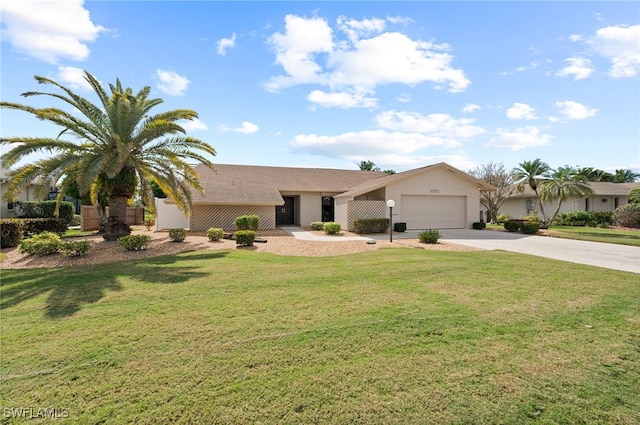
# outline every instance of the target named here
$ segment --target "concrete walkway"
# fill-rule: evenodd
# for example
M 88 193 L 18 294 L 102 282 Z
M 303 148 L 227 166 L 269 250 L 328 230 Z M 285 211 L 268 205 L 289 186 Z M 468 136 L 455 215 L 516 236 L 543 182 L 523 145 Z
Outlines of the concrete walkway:
M 441 239 L 458 244 L 486 250 L 501 250 L 537 256 L 564 261 L 636 273 L 640 273 L 640 247 L 629 246 L 565 239 L 506 232 L 486 230 L 481 231 L 469 229 L 449 229 L 441 231 Z M 364 241 L 379 240 L 389 240 L 388 234 L 336 238 L 331 236 L 320 236 L 306 231 L 298 227 L 281 227 L 284 231 L 299 239 L 311 241 L 331 241 L 335 242 L 360 240 Z M 417 239 L 418 231 L 409 231 L 402 233 L 393 233 L 393 240 L 408 239 Z

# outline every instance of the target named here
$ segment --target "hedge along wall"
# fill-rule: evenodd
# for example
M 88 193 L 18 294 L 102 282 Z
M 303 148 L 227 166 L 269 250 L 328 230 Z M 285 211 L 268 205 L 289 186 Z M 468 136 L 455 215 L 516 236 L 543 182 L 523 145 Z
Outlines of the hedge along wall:
M 227 231 L 236 231 L 235 220 L 238 216 L 248 215 L 259 215 L 259 226 L 258 230 L 271 230 L 276 228 L 275 215 L 275 206 L 267 205 L 193 205 L 190 220 L 190 230 L 196 232 L 205 232 L 210 228 L 221 228 Z
M 352 200 L 347 203 L 348 217 L 348 231 L 354 231 L 354 220 L 361 219 L 384 218 L 388 216 L 386 204 L 384 200 Z

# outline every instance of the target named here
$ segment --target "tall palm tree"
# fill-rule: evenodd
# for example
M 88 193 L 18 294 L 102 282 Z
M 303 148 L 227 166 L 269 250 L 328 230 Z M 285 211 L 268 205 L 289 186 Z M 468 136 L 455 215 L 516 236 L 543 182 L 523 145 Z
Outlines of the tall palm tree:
M 594 193 L 588 184 L 586 179 L 582 176 L 573 168 L 569 166 L 559 167 L 550 174 L 550 178 L 541 183 L 540 188 L 541 200 L 545 202 L 551 202 L 558 199 L 558 204 L 548 223 L 552 223 L 559 212 L 563 201 L 571 197 L 583 197 L 588 196 Z
M 21 96 L 50 96 L 74 107 L 73 114 L 57 108 L 38 108 L 11 102 L 0 102 L 0 107 L 24 111 L 62 128 L 57 137 L 13 137 L 0 139 L 0 145 L 8 144 L 14 146 L 1 159 L 4 167 L 11 167 L 35 153 L 47 153 L 47 157 L 19 166 L 12 171 L 5 199 L 15 198 L 25 187 L 38 179 L 43 188 L 59 186 L 59 200 L 75 181 L 81 194 L 90 193 L 95 203 L 101 190 L 109 196 L 109 215 L 105 239 L 114 239 L 131 231 L 126 224 L 126 203 L 138 187 L 144 203 L 153 210 L 153 199 L 150 181 L 154 180 L 162 190 L 186 213 L 190 212 L 191 196 L 190 187 L 202 192 L 198 176 L 189 160 L 214 167 L 206 155 L 215 155 L 214 148 L 200 140 L 187 136 L 184 128 L 176 122 L 198 118 L 196 111 L 180 109 L 150 115 L 150 110 L 162 103 L 162 99 L 149 99 L 150 87 L 145 87 L 135 94 L 130 88 L 124 88 L 119 80 L 109 85 L 110 95 L 96 78 L 85 70 L 84 77 L 99 99 L 99 104 L 94 104 L 53 80 L 35 75 L 37 83 L 55 86 L 60 92 L 26 92 Z M 64 140 L 61 136 L 71 136 L 76 140 Z
M 622 183 L 635 182 L 639 177 L 640 179 L 640 174 L 636 173 L 631 170 L 627 169 L 616 169 L 613 178 L 613 182 L 618 183 Z
M 539 158 L 532 161 L 525 161 L 519 164 L 519 167 L 513 170 L 515 180 L 517 185 L 515 189 L 519 192 L 524 191 L 525 185 L 528 185 L 534 192 L 538 200 L 540 210 L 542 217 L 542 225 L 545 226 L 547 222 L 543 204 L 540 196 L 539 189 L 540 184 L 549 178 L 549 174 L 551 170 L 550 166 Z

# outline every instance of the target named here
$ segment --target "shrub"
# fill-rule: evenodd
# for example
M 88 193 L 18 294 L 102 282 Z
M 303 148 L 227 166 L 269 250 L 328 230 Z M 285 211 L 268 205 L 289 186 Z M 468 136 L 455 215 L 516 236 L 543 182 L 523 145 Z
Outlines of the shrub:
M 590 216 L 589 225 L 599 226 L 600 227 L 605 226 L 612 225 L 614 221 L 614 211 L 591 211 Z
M 69 222 L 69 226 L 80 226 L 81 224 L 81 215 L 77 214 L 74 214 L 72 219 L 70 223 Z
M 240 216 L 235 219 L 235 224 L 238 230 L 251 230 L 256 231 L 259 226 L 259 216 L 255 215 L 243 215 L 245 216 Z
M 19 201 L 16 203 L 18 207 L 18 216 L 22 218 L 56 218 L 54 214 L 55 214 L 56 201 L 52 200 L 48 201 Z M 68 224 L 72 223 L 75 210 L 74 203 L 63 201 L 60 205 L 57 219 L 58 218 L 65 220 Z
M 511 232 L 515 232 L 519 230 L 521 225 L 520 221 L 513 220 L 509 220 L 504 223 L 504 227 L 507 231 Z
M 91 245 L 90 241 L 86 240 L 82 240 L 80 241 L 66 241 L 61 243 L 59 249 L 65 256 L 80 256 L 84 255 L 91 249 Z
M 477 230 L 481 230 L 486 228 L 486 223 L 482 222 L 476 222 L 472 223 L 472 228 Z
M 354 232 L 359 234 L 382 233 L 388 232 L 389 226 L 389 219 L 385 218 L 378 218 L 374 219 L 362 219 L 354 220 L 353 224 L 354 226 Z M 340 231 L 340 229 L 337 230 Z
M 59 249 L 61 242 L 60 237 L 55 233 L 46 231 L 27 239 L 23 240 L 20 244 L 19 249 L 21 253 L 27 253 L 32 255 L 42 256 L 56 253 Z
M 339 233 L 341 229 L 341 225 L 339 223 L 331 222 L 325 222 L 323 226 L 323 230 L 326 234 L 330 234 L 331 235 Z
M 500 224 L 504 223 L 509 220 L 509 216 L 504 214 L 498 214 L 496 218 L 496 223 Z
M 533 234 L 537 233 L 540 227 L 539 223 L 533 222 L 522 222 L 520 226 L 520 230 L 525 234 Z
M 322 222 L 312 222 L 310 226 L 312 230 L 317 231 L 322 231 L 323 229 L 324 223 Z
M 12 248 L 18 246 L 23 238 L 23 220 L 17 219 L 0 219 L 0 248 Z
M 28 219 L 22 219 L 23 223 L 23 231 L 25 236 L 29 237 L 46 231 L 56 233 L 60 235 L 64 234 L 69 229 L 66 220 L 58 218 L 30 218 Z
M 180 228 L 169 229 L 169 237 L 172 241 L 177 242 L 181 242 L 185 240 L 187 235 L 187 233 L 186 229 Z
M 129 235 L 118 238 L 118 243 L 123 247 L 128 250 L 132 250 L 136 251 L 141 250 L 147 248 L 151 241 L 151 237 L 147 235 Z
M 640 228 L 640 204 L 627 204 L 616 209 L 614 213 L 614 224 L 618 226 L 636 228 Z
M 395 223 L 394 224 L 394 232 L 405 232 L 407 228 L 407 226 L 405 222 L 397 222 Z
M 247 246 L 252 246 L 254 242 L 256 236 L 256 232 L 252 230 L 240 230 L 233 233 L 236 241 L 236 245 Z
M 441 236 L 441 235 L 438 229 L 428 229 L 423 231 L 418 234 L 418 238 L 421 243 L 435 244 Z
M 536 214 L 532 215 L 523 216 L 522 219 L 523 220 L 531 222 L 540 223 L 540 217 Z
M 221 228 L 209 228 L 206 233 L 207 237 L 208 237 L 209 241 L 218 241 L 224 237 L 224 230 Z
M 148 218 L 144 220 L 144 224 L 148 231 L 152 230 L 151 229 L 151 227 L 155 226 L 155 220 L 152 218 Z
M 632 204 L 640 204 L 640 187 L 637 187 L 633 189 L 628 193 L 628 202 Z

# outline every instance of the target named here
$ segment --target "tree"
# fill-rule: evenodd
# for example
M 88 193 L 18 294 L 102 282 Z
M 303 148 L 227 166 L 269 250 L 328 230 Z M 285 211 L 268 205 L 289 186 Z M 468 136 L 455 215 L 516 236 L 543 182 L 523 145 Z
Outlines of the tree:
M 628 194 L 628 197 L 629 203 L 634 204 L 640 204 L 640 187 L 636 187 L 636 188 L 630 190 Z
M 482 165 L 468 172 L 469 174 L 488 183 L 497 189 L 494 191 L 483 191 L 480 195 L 480 202 L 487 210 L 489 217 L 489 221 L 496 222 L 498 213 L 500 208 L 506 199 L 512 195 L 516 188 L 514 184 L 514 172 L 506 170 L 503 165 L 491 162 L 488 164 Z
M 577 173 L 575 169 L 569 166 L 559 167 L 550 174 L 550 178 L 542 182 L 540 186 L 540 190 L 541 200 L 545 202 L 552 202 L 558 199 L 558 204 L 553 214 L 547 223 L 552 223 L 559 212 L 563 201 L 571 197 L 584 197 L 593 194 L 593 190 L 589 186 L 586 179 Z
M 613 174 L 604 171 L 599 169 L 595 169 L 592 167 L 583 167 L 577 170 L 577 176 L 579 176 L 587 181 L 592 182 L 613 182 L 614 176 Z
M 215 155 L 214 148 L 200 140 L 187 136 L 184 128 L 176 122 L 198 118 L 197 112 L 187 109 L 179 109 L 150 115 L 151 109 L 162 103 L 162 99 L 149 99 L 150 87 L 145 87 L 135 94 L 131 88 L 124 88 L 118 78 L 108 94 L 96 78 L 85 70 L 84 77 L 99 99 L 99 104 L 94 104 L 53 80 L 35 75 L 37 83 L 54 86 L 59 92 L 26 92 L 21 96 L 50 96 L 72 107 L 73 113 L 53 107 L 38 108 L 11 102 L 0 102 L 0 107 L 28 112 L 39 119 L 51 122 L 62 129 L 56 138 L 46 137 L 13 137 L 0 139 L 0 145 L 8 144 L 14 146 L 1 157 L 4 168 L 14 165 L 35 153 L 46 152 L 49 156 L 15 168 L 11 173 L 5 199 L 13 199 L 28 185 L 39 179 L 43 187 L 59 187 L 58 201 L 75 181 L 80 195 L 89 193 L 94 204 L 98 202 L 100 191 L 104 191 L 109 199 L 109 214 L 105 239 L 111 240 L 131 232 L 126 223 L 126 202 L 138 188 L 144 203 L 153 209 L 151 179 L 186 213 L 190 212 L 191 196 L 190 187 L 202 192 L 198 175 L 188 160 L 203 163 L 212 168 L 213 164 L 205 155 Z M 75 140 L 62 140 L 61 136 L 72 136 Z
M 374 162 L 370 161 L 362 161 L 359 163 L 359 167 L 361 171 L 380 171 L 380 168 L 376 166 Z
M 544 181 L 548 179 L 551 169 L 549 165 L 538 158 L 532 161 L 525 161 L 519 164 L 519 167 L 514 169 L 514 177 L 517 184 L 516 189 L 518 192 L 522 192 L 527 184 L 532 189 L 537 197 L 542 217 L 542 227 L 544 228 L 548 227 L 543 205 L 539 192 L 539 185 Z
M 616 169 L 613 178 L 613 182 L 617 183 L 621 183 L 634 182 L 640 178 L 640 174 L 636 173 L 631 170 L 627 169 Z

